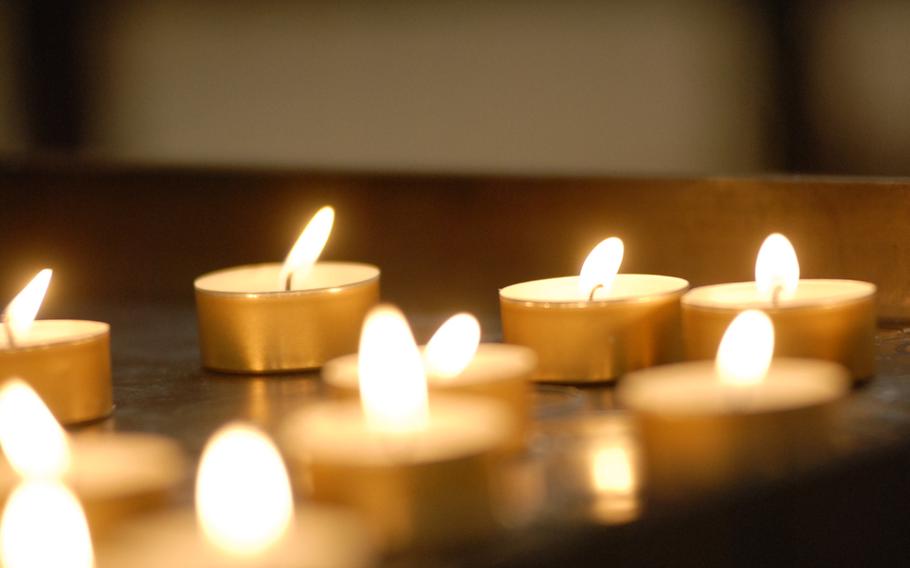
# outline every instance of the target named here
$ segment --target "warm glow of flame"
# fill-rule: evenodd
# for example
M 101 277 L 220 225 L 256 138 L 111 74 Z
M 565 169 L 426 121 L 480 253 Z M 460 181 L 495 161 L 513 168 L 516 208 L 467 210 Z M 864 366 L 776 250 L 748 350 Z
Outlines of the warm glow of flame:
M 470 363 L 476 354 L 480 341 L 481 333 L 480 324 L 474 316 L 468 313 L 460 313 L 453 316 L 443 323 L 426 345 L 425 354 L 425 361 L 427 372 L 430 376 L 445 379 L 453 378 L 461 373 Z
M 637 486 L 637 480 L 631 457 L 627 448 L 620 446 L 611 446 L 596 450 L 593 458 L 592 475 L 595 490 L 601 493 L 609 493 L 632 494 Z
M 212 436 L 201 456 L 196 483 L 196 513 L 199 524 L 208 541 L 225 553 L 238 556 L 251 556 L 264 552 L 282 538 L 293 520 L 293 503 L 288 473 L 276 447 L 266 435 L 254 427 L 237 422 L 223 427 Z
M 368 426 L 374 431 L 388 433 L 405 433 L 423 429 L 428 422 L 428 394 L 422 359 L 406 319 L 397 308 L 387 305 L 379 305 L 369 313 L 364 324 L 360 341 L 358 366 L 361 401 Z
M 794 248 L 788 239 L 780 233 L 773 233 L 764 240 L 757 257 L 755 268 L 755 279 L 757 287 L 760 293 L 769 300 L 774 298 L 785 299 L 793 297 L 798 286 L 800 275 L 799 262 Z
M 5 568 L 91 568 L 94 564 L 94 556 L 88 526 L 84 512 L 76 496 L 61 483 L 44 481 L 26 481 L 15 489 L 6 503 L 0 523 L 0 563 Z
M 302 278 L 307 275 L 323 251 L 332 229 L 335 215 L 334 209 L 330 206 L 323 206 L 311 219 L 301 233 L 298 239 L 288 254 L 281 269 L 279 279 L 279 286 L 284 289 L 290 277 Z
M 763 381 L 772 360 L 775 339 L 773 323 L 765 313 L 758 310 L 747 310 L 739 314 L 730 324 L 722 337 L 715 361 L 716 374 L 721 382 L 736 386 L 746 386 L 759 383 Z
M 13 341 L 25 338 L 30 330 L 47 291 L 52 274 L 52 269 L 43 269 L 28 283 L 8 305 L 3 313 L 7 327 L 13 334 Z
M 605 292 L 609 291 L 622 263 L 624 252 L 624 245 L 622 240 L 616 237 L 611 237 L 602 241 L 592 249 L 582 266 L 579 278 L 579 289 L 586 299 L 591 295 L 595 288 L 602 287 Z
M 23 478 L 50 478 L 62 476 L 70 466 L 70 450 L 67 435 L 36 392 L 26 383 L 17 379 L 12 379 L 4 384 L 0 390 L 0 446 L 13 469 Z

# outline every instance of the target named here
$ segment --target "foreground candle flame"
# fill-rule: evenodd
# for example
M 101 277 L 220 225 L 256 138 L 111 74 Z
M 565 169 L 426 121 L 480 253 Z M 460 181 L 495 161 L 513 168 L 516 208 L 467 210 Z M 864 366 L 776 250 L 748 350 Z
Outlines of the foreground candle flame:
M 201 457 L 196 483 L 196 512 L 198 521 L 207 539 L 224 553 L 239 556 L 251 556 L 264 552 L 284 536 L 293 519 L 293 504 L 290 484 L 285 466 L 274 444 L 259 429 L 235 422 L 221 428 L 209 441 Z
M 31 328 L 42 303 L 49 285 L 52 274 L 52 269 L 43 269 L 26 285 L 8 305 L 4 312 L 4 322 L 7 330 L 11 335 L 11 343 L 25 338 Z
M 373 309 L 366 318 L 360 340 L 358 367 L 361 401 L 368 427 L 374 431 L 386 433 L 406 433 L 424 429 L 428 421 L 428 397 L 426 380 L 421 356 L 407 321 L 396 307 L 381 305 Z
M 425 351 L 425 361 L 428 375 L 443 379 L 450 379 L 460 374 L 470 363 L 476 354 L 480 341 L 481 333 L 480 324 L 474 316 L 468 313 L 460 313 L 453 316 L 441 325 L 427 344 Z
M 60 483 L 43 481 L 27 481 L 16 488 L 7 501 L 0 523 L 0 563 L 5 568 L 91 568 L 94 564 L 94 557 L 89 530 L 84 512 L 78 500 L 70 490 Z
M 579 278 L 579 290 L 587 299 L 593 299 L 595 292 L 600 289 L 608 292 L 611 288 L 622 262 L 624 254 L 624 245 L 622 240 L 616 237 L 611 237 L 602 241 L 592 249 L 582 266 Z
M 0 390 L 0 446 L 13 469 L 23 478 L 50 478 L 62 476 L 69 467 L 71 457 L 67 435 L 37 393 L 26 383 L 16 378 L 6 382 Z
M 330 206 L 324 206 L 313 216 L 301 233 L 298 239 L 286 257 L 279 276 L 279 287 L 286 289 L 291 289 L 291 281 L 294 277 L 303 278 L 309 273 L 321 254 L 327 242 L 333 226 L 335 214 L 334 209 Z
M 766 375 L 772 359 L 774 348 L 774 326 L 769 317 L 761 310 L 746 310 L 738 315 L 730 324 L 722 337 L 715 361 L 716 374 L 721 382 L 735 386 L 746 386 L 761 383 Z
M 757 257 L 755 268 L 755 281 L 760 294 L 766 298 L 774 301 L 792 298 L 797 289 L 800 276 L 800 269 L 795 249 L 787 238 L 779 233 L 773 233 L 764 240 Z
M 592 478 L 594 489 L 600 493 L 632 494 L 636 490 L 637 480 L 630 454 L 627 448 L 618 445 L 598 449 L 594 455 L 592 467 Z

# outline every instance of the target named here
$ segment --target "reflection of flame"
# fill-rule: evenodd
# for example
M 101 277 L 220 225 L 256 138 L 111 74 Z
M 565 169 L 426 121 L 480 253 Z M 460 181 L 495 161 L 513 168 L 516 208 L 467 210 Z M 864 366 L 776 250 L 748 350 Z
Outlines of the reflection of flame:
M 5 383 L 0 390 L 0 446 L 14 470 L 21 476 L 27 478 L 45 478 L 61 476 L 68 469 L 70 460 L 70 450 L 66 434 L 39 396 L 29 385 L 18 379 L 14 379 Z
M 793 297 L 798 286 L 800 275 L 800 269 L 795 250 L 789 240 L 780 233 L 773 233 L 766 238 L 761 247 L 756 260 L 755 271 L 755 279 L 758 290 L 766 299 L 787 299 Z
M 427 386 L 421 356 L 407 322 L 402 313 L 397 308 L 381 304 L 369 313 L 364 324 L 360 340 L 358 368 L 362 404 L 367 422 L 371 429 L 381 432 L 408 432 L 422 429 L 426 426 L 428 418 L 428 403 Z
M 222 427 L 209 441 L 201 457 L 196 483 L 196 514 L 203 532 L 211 543 L 226 553 L 241 556 L 250 556 L 264 552 L 283 537 L 293 519 L 293 503 L 287 471 L 275 446 L 262 432 L 250 426 L 237 423 Z
M 475 355 L 479 345 L 481 332 L 479 323 L 473 315 L 466 313 L 461 313 L 453 316 L 443 323 L 427 344 L 425 351 L 425 360 L 428 374 L 434 377 L 446 379 L 455 377 L 459 374 L 468 366 Z
M 306 276 L 318 259 L 324 248 L 331 232 L 335 216 L 334 209 L 329 206 L 324 206 L 315 214 L 303 230 L 287 256 L 280 272 L 279 281 L 279 288 L 289 288 L 288 283 L 292 277 L 302 278 Z
M 52 269 L 43 269 L 31 280 L 7 306 L 4 313 L 5 322 L 8 330 L 13 334 L 12 341 L 24 339 L 31 328 L 48 288 L 52 274 Z
M 742 386 L 759 383 L 764 380 L 772 359 L 774 348 L 774 327 L 772 321 L 764 312 L 757 310 L 748 310 L 739 314 L 730 324 L 722 337 L 715 361 L 716 373 L 721 382 Z
M 611 237 L 604 240 L 594 247 L 587 257 L 581 269 L 579 279 L 579 290 L 586 297 L 592 297 L 596 289 L 602 288 L 606 291 L 609 291 L 617 274 L 623 259 L 624 251 L 624 245 L 622 240 L 616 237 Z
M 74 494 L 62 484 L 43 481 L 27 481 L 16 488 L 7 501 L 0 523 L 0 562 L 6 568 L 64 567 L 73 568 L 91 568 L 94 563 L 90 534 L 83 509 Z
M 594 487 L 598 492 L 609 493 L 630 494 L 637 488 L 637 481 L 631 458 L 627 449 L 620 446 L 612 446 L 598 449 L 593 457 L 592 476 Z

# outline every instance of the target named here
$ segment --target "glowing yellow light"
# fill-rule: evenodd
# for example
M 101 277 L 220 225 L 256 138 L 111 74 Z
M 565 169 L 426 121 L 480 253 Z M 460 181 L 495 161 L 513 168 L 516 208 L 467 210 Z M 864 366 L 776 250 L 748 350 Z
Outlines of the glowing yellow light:
M 797 289 L 800 276 L 800 268 L 795 249 L 787 238 L 779 233 L 773 233 L 766 238 L 761 247 L 756 260 L 755 271 L 755 279 L 758 290 L 766 299 L 787 299 L 793 297 Z
M 624 256 L 624 245 L 622 240 L 616 237 L 611 237 L 602 241 L 592 249 L 582 266 L 579 278 L 579 289 L 586 299 L 591 296 L 595 290 L 601 288 L 605 291 L 609 291 L 618 272 Z
M 26 285 L 8 305 L 4 312 L 5 321 L 7 328 L 13 335 L 13 341 L 25 338 L 30 330 L 47 291 L 52 274 L 52 269 L 43 269 Z
M 335 214 L 334 209 L 330 206 L 324 206 L 313 216 L 301 233 L 298 239 L 288 254 L 281 269 L 279 279 L 279 287 L 285 288 L 290 278 L 302 278 L 307 275 L 320 256 L 327 242 L 333 226 Z
M 30 386 L 18 379 L 12 379 L 4 384 L 0 390 L 0 445 L 10 464 L 19 476 L 26 478 L 46 478 L 59 477 L 65 473 L 70 463 L 70 451 L 67 435 L 38 395 Z
M 592 468 L 592 475 L 594 487 L 598 492 L 604 493 L 632 494 L 637 488 L 637 478 L 628 449 L 621 446 L 611 446 L 598 449 L 594 454 Z
M 444 379 L 453 378 L 461 373 L 470 363 L 477 351 L 480 341 L 481 331 L 479 322 L 473 315 L 466 313 L 461 313 L 453 316 L 443 323 L 427 344 L 425 351 L 425 361 L 428 375 Z
M 374 431 L 389 433 L 405 433 L 425 428 L 428 420 L 428 400 L 426 379 L 421 356 L 404 315 L 396 308 L 385 304 L 373 309 L 366 318 L 360 339 L 358 367 L 361 401 L 368 426 Z
M 60 483 L 44 481 L 27 481 L 17 487 L 10 496 L 5 506 L 0 524 L 0 563 L 5 568 L 91 568 L 94 564 L 94 557 L 89 530 L 84 512 L 78 500 L 72 492 Z
M 746 386 L 762 382 L 766 375 L 772 359 L 774 348 L 774 327 L 772 321 L 764 312 L 757 310 L 748 310 L 739 314 L 730 324 L 722 337 L 715 361 L 716 374 L 721 382 L 736 386 Z
M 293 504 L 290 484 L 285 466 L 274 444 L 259 429 L 235 422 L 221 428 L 209 441 L 201 457 L 196 482 L 196 513 L 199 524 L 208 541 L 225 553 L 238 556 L 252 556 L 264 552 L 284 536 L 293 519 Z

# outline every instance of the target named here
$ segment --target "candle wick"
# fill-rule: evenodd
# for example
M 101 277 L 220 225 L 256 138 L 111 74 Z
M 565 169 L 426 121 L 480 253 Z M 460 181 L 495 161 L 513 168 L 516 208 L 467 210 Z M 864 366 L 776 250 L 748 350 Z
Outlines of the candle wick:
M 783 286 L 779 284 L 773 287 L 772 294 L 772 304 L 775 308 L 779 306 L 780 301 L 780 297 L 783 291 Z
M 292 289 L 292 283 L 294 275 L 294 271 L 292 271 L 288 273 L 285 283 L 285 291 L 291 291 Z
M 590 293 L 588 299 L 589 302 L 594 300 L 595 293 L 596 293 L 598 289 L 604 288 L 604 284 L 597 284 L 596 286 L 592 288 Z
M 17 346 L 14 335 L 10 319 L 8 315 L 4 314 L 4 328 L 8 337 L 8 340 L 11 348 L 16 348 Z

